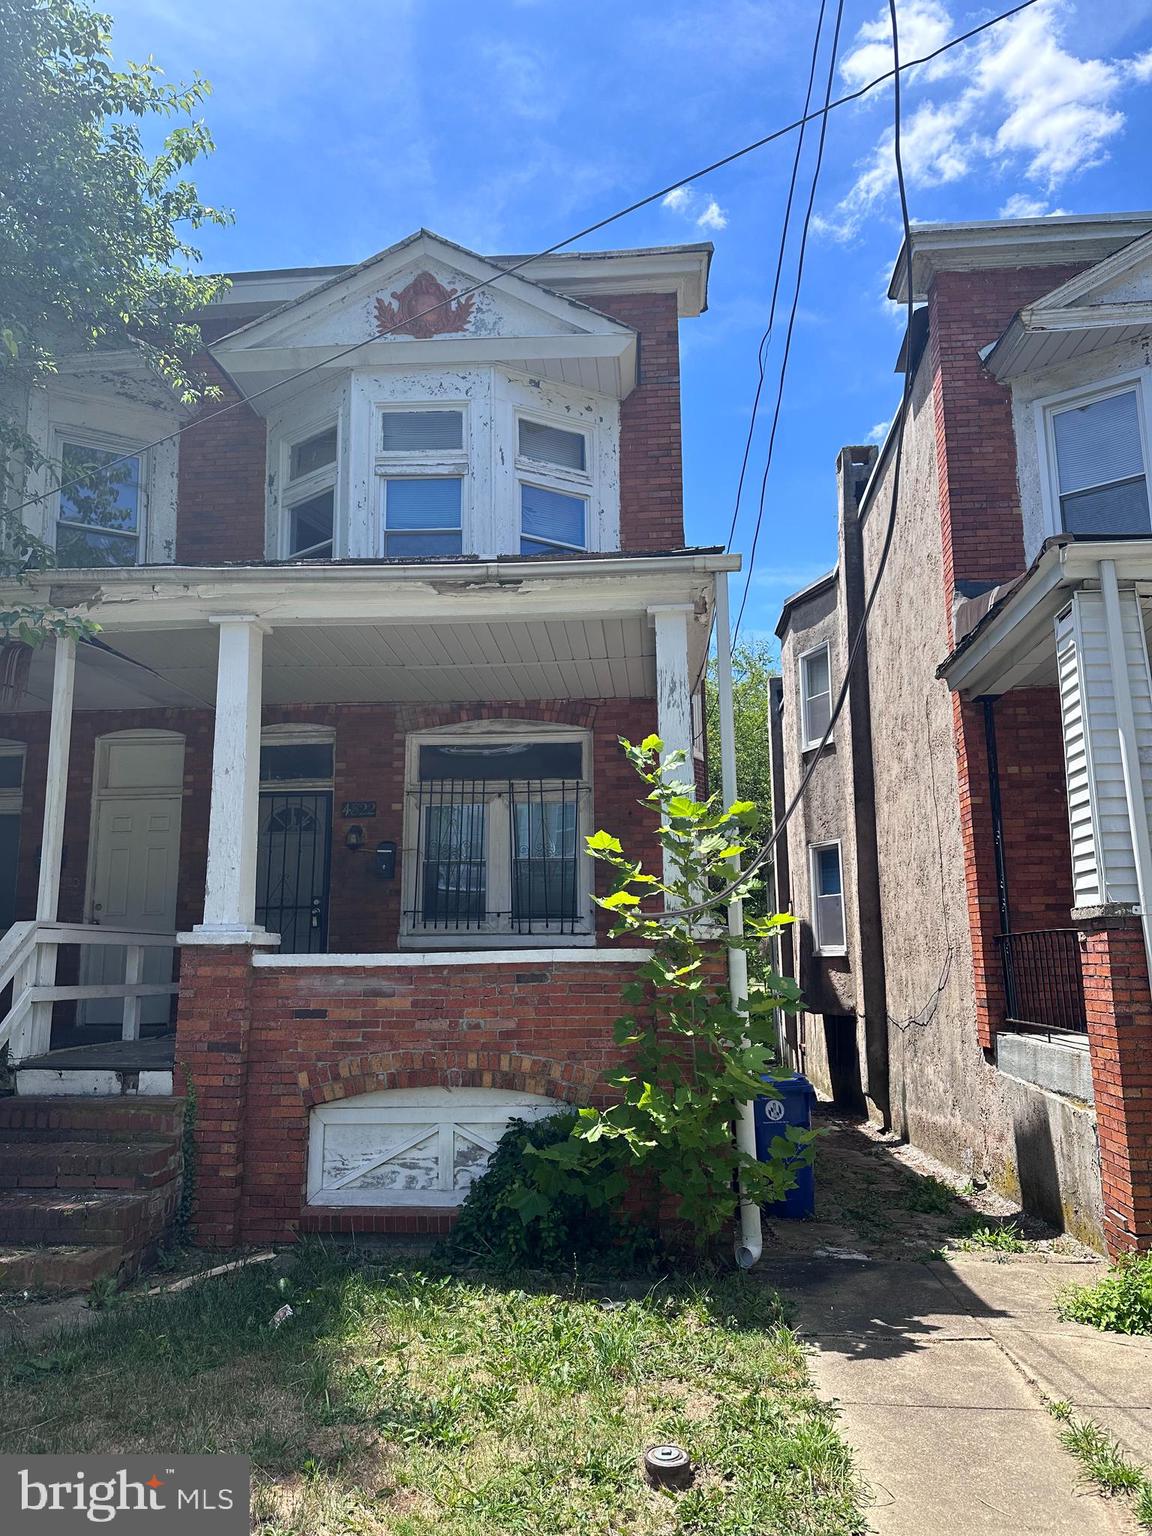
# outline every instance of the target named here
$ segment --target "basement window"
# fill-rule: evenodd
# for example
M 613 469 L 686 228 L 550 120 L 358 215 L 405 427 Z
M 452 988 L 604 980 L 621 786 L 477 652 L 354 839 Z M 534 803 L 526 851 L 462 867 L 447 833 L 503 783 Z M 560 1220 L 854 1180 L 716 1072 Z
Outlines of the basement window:
M 830 646 L 825 643 L 802 654 L 799 659 L 801 702 L 801 737 L 803 750 L 813 749 L 819 745 L 829 724 L 832 704 L 830 654 Z
M 1049 440 L 1061 529 L 1069 533 L 1120 536 L 1148 533 L 1152 528 L 1148 493 L 1146 432 L 1141 385 L 1137 384 L 1065 405 L 1048 407 Z
M 836 841 L 810 846 L 810 870 L 812 891 L 813 922 L 816 945 L 815 953 L 824 956 L 845 954 L 845 927 L 840 843 Z

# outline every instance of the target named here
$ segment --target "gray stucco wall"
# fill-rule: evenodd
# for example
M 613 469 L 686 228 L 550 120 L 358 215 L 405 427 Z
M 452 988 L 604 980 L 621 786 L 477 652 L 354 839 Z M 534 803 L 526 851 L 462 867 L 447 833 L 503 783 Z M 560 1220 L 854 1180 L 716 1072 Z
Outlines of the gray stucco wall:
M 1085 1240 L 1099 1244 L 1101 1211 L 1094 1110 L 1083 1101 L 1034 1086 L 1000 1071 L 986 1059 L 977 1039 L 951 694 L 934 672 L 949 650 L 930 374 L 927 354 L 919 366 L 906 433 L 899 516 L 890 558 L 869 626 L 868 662 L 872 709 L 877 838 L 889 1032 L 889 1082 L 894 1129 L 949 1164 L 1027 1203 Z M 873 581 L 890 505 L 892 464 L 880 466 L 864 526 L 865 581 Z

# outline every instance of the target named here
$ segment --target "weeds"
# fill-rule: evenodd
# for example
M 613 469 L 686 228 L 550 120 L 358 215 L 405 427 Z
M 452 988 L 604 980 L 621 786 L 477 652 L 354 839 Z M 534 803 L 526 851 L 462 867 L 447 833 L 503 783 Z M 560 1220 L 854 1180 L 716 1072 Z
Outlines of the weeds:
M 1076 1321 L 1103 1330 L 1129 1334 L 1152 1334 L 1152 1254 L 1123 1256 L 1102 1279 L 1090 1286 L 1070 1285 L 1057 1296 L 1057 1309 L 1061 1319 Z
M 944 1181 L 932 1175 L 918 1177 L 908 1190 L 903 1203 L 908 1210 L 923 1213 L 948 1214 L 953 1210 L 957 1199 L 956 1191 Z
M 1019 1229 L 1014 1221 L 1001 1225 L 987 1225 L 976 1228 L 960 1241 L 959 1246 L 964 1251 L 980 1250 L 1002 1254 L 1021 1253 L 1027 1251 L 1027 1245 L 1021 1238 Z
M 1069 1403 L 1058 1400 L 1048 1403 L 1048 1412 L 1064 1426 L 1060 1434 L 1061 1443 L 1079 1462 L 1088 1480 L 1103 1494 L 1128 1498 L 1136 1521 L 1144 1528 L 1152 1530 L 1152 1484 L 1143 1469 L 1127 1457 L 1113 1438 L 1093 1421 L 1076 1419 Z

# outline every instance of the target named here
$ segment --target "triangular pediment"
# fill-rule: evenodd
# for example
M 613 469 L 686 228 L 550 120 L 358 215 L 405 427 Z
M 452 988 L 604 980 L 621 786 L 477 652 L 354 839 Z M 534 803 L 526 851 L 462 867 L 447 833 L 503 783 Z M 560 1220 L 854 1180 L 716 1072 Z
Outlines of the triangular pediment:
M 631 335 L 629 328 L 569 299 L 553 293 L 427 231 L 421 231 L 297 299 L 223 338 L 213 350 L 223 357 L 259 349 L 338 347 L 378 341 L 435 343 L 438 339 Z
M 1099 308 L 1104 309 L 1126 304 L 1146 306 L 1152 302 L 1152 232 L 1133 241 L 1119 251 L 1068 280 L 1030 306 L 1030 313 L 1038 317 L 1057 311 Z

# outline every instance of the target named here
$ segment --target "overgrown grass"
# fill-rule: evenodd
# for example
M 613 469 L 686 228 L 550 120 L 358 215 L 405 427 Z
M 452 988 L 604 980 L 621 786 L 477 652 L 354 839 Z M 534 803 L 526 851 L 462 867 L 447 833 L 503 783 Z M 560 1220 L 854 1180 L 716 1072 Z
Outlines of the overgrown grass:
M 255 1527 L 266 1536 L 325 1536 L 348 1532 L 385 1536 L 605 1536 L 618 1531 L 634 1536 L 769 1536 L 772 1532 L 846 1536 L 863 1528 L 856 1479 L 829 1410 L 811 1392 L 802 1347 L 781 1318 L 775 1297 L 756 1280 L 734 1275 L 710 1281 L 614 1282 L 612 1289 L 430 1274 L 412 1266 L 355 1263 L 316 1248 L 301 1253 L 288 1280 L 251 1268 L 172 1296 L 126 1303 L 81 1332 L 2 1359 L 3 1450 L 23 1452 L 165 1451 L 251 1453 L 255 1464 Z M 637 1465 L 646 1445 L 670 1440 L 687 1447 L 699 1469 L 694 1488 L 679 1494 L 653 1492 Z M 268 1320 L 287 1301 L 296 1315 L 275 1331 Z
M 1079 1462 L 1087 1478 L 1102 1494 L 1129 1499 L 1136 1521 L 1146 1529 L 1152 1529 L 1152 1485 L 1143 1469 L 1127 1457 L 1113 1437 L 1091 1420 L 1075 1418 L 1070 1404 L 1056 1400 L 1048 1404 L 1049 1412 L 1064 1426 L 1060 1434 L 1061 1443 Z
M 1109 1272 L 1092 1286 L 1069 1285 L 1056 1297 L 1059 1316 L 1104 1330 L 1130 1334 L 1152 1334 L 1152 1255 L 1141 1254 L 1122 1257 Z
M 1002 1224 L 992 1224 L 986 1223 L 968 1232 L 967 1236 L 960 1241 L 958 1245 L 963 1251 L 982 1250 L 998 1254 L 1021 1253 L 1027 1251 L 1028 1244 L 1021 1239 L 1019 1228 L 1012 1221 Z

